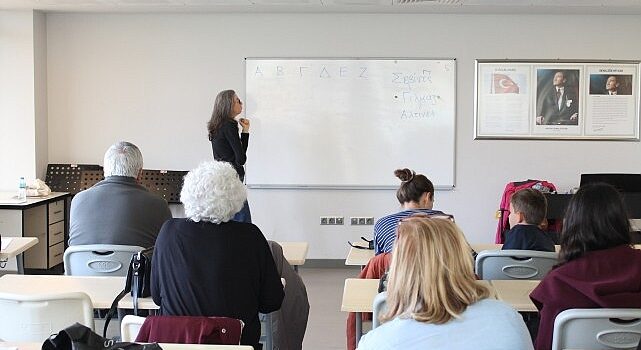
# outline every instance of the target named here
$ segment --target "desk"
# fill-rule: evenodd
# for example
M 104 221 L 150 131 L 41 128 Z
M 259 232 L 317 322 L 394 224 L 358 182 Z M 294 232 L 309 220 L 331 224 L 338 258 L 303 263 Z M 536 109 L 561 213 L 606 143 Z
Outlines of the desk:
M 4 237 L 34 237 L 38 239 L 37 244 L 24 253 L 24 267 L 34 269 L 48 269 L 62 263 L 64 250 L 65 238 L 68 234 L 68 203 L 69 193 L 54 192 L 44 197 L 28 197 L 26 201 L 21 203 L 12 198 L 16 194 L 12 192 L 0 192 L 0 231 Z
M 342 302 L 341 307 L 341 311 L 348 312 L 356 312 L 356 318 L 355 326 L 356 334 L 356 344 L 358 344 L 362 335 L 362 312 L 372 312 L 373 308 L 373 301 L 378 292 L 379 279 L 365 279 L 351 278 L 345 280 Z
M 375 256 L 374 250 L 366 249 L 361 249 L 350 247 L 347 257 L 345 261 L 345 265 L 354 266 L 359 266 L 364 267 L 369 261 L 369 260 Z M 359 244 L 354 244 L 357 245 Z
M 7 248 L 7 249 L 0 251 L 0 260 L 7 260 L 16 257 L 17 261 L 17 272 L 20 274 L 24 274 L 24 262 L 23 253 L 30 248 L 34 246 L 38 243 L 38 238 L 34 237 L 7 237 L 2 239 L 3 242 L 7 239 L 12 239 Z
M 163 350 L 178 350 L 182 349 L 193 350 L 253 350 L 253 347 L 246 345 L 216 345 L 194 344 L 173 344 L 159 343 L 159 344 Z M 43 344 L 39 343 L 17 342 L 0 342 L 0 347 L 15 347 L 19 350 L 40 350 Z
M 281 245 L 285 259 L 293 266 L 296 271 L 298 271 L 298 266 L 304 264 L 305 262 L 309 247 L 309 243 L 305 242 L 276 242 Z
M 499 299 L 509 304 L 518 311 L 527 312 L 537 312 L 538 310 L 532 302 L 529 296 L 533 289 L 537 287 L 540 281 L 534 280 L 492 280 L 491 283 L 495 290 Z
M 70 276 L 52 275 L 5 275 L 0 278 L 0 292 L 11 293 L 26 295 L 33 295 L 45 293 L 83 292 L 89 295 L 95 309 L 106 309 L 110 308 L 112 301 L 122 290 L 125 284 L 125 277 Z M 140 309 L 145 309 L 154 310 L 159 308 L 150 297 L 148 298 L 139 298 L 138 305 Z M 133 309 L 133 301 L 131 296 L 127 294 L 119 303 L 118 307 L 125 309 Z
M 490 243 L 482 244 L 484 243 L 480 243 L 476 244 L 470 244 L 470 245 L 477 253 L 484 250 L 499 250 L 502 248 L 502 244 L 496 244 Z
M 368 279 L 350 278 L 345 280 L 341 307 L 341 311 L 346 312 L 354 312 L 356 316 L 355 328 L 356 332 L 356 345 L 359 342 L 362 335 L 362 312 L 373 312 L 373 302 L 378 292 L 379 279 Z M 490 296 L 497 299 L 497 294 L 490 281 L 479 280 L 478 283 L 482 284 L 490 289 Z

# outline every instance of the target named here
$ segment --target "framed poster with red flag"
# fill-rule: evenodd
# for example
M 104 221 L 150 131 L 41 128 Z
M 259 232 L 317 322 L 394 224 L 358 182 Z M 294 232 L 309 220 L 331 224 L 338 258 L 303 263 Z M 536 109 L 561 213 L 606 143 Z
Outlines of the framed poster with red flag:
M 475 82 L 475 139 L 505 139 L 639 140 L 639 108 L 640 84 L 639 79 L 640 61 L 567 61 L 477 60 Z

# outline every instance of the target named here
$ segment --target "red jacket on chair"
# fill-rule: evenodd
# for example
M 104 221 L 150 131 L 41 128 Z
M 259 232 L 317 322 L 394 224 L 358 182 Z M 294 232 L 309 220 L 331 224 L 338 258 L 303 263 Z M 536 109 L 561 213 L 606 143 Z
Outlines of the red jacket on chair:
M 237 319 L 222 317 L 178 316 L 148 316 L 143 324 L 136 338 L 136 342 L 154 342 L 165 343 L 198 344 L 239 345 L 242 332 L 243 322 Z

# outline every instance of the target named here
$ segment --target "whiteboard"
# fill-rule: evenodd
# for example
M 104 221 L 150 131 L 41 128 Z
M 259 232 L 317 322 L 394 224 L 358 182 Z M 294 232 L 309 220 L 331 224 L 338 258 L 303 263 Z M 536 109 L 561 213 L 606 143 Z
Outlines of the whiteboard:
M 250 138 L 246 168 L 246 180 L 249 187 L 278 188 L 396 188 L 401 183 L 392 172 L 399 168 L 409 168 L 425 175 L 439 188 L 453 188 L 454 182 L 456 85 L 455 59 L 301 59 L 247 58 L 246 63 L 246 89 L 245 116 L 251 120 Z

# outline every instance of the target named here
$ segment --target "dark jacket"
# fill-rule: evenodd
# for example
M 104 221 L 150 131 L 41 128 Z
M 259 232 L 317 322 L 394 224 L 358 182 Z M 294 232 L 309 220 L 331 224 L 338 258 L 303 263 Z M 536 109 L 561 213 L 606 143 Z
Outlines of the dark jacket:
M 246 152 L 248 147 L 249 133 L 241 133 L 239 138 L 238 128 L 238 124 L 235 120 L 231 119 L 227 122 L 223 123 L 218 131 L 212 135 L 209 136 L 212 146 L 214 160 L 227 162 L 231 164 L 236 170 L 241 180 L 243 182 L 245 173 L 243 166 L 246 161 Z
M 509 249 L 545 251 L 554 252 L 555 250 L 555 246 L 553 240 L 544 233 L 539 227 L 535 225 L 520 224 L 513 227 L 513 228 L 506 232 L 506 239 L 502 249 L 505 250 Z
M 535 350 L 551 350 L 554 320 L 559 313 L 565 310 L 573 308 L 641 308 L 641 251 L 625 245 L 612 248 L 588 252 L 583 256 L 562 265 L 550 271 L 537 287 L 531 292 L 530 297 L 538 309 L 540 316 L 540 323 L 537 337 L 535 343 Z
M 279 309 L 284 297 L 283 287 L 266 240 L 256 225 L 231 221 L 219 224 L 207 222 L 194 222 L 188 219 L 171 219 L 164 224 L 156 242 L 152 263 L 151 291 L 154 302 L 161 307 L 161 315 L 194 316 L 221 316 L 242 319 L 245 323 L 240 344 L 253 346 L 259 350 L 260 323 L 258 313 L 269 313 Z
M 579 101 L 573 87 L 565 86 L 561 98 L 560 109 L 556 97 L 556 87 L 552 87 L 547 89 L 546 93 L 541 96 L 542 100 L 540 103 L 540 115 L 544 117 L 543 124 L 546 125 L 578 125 L 578 118 L 575 120 L 570 120 L 571 116 L 576 113 L 578 113 L 578 107 Z

